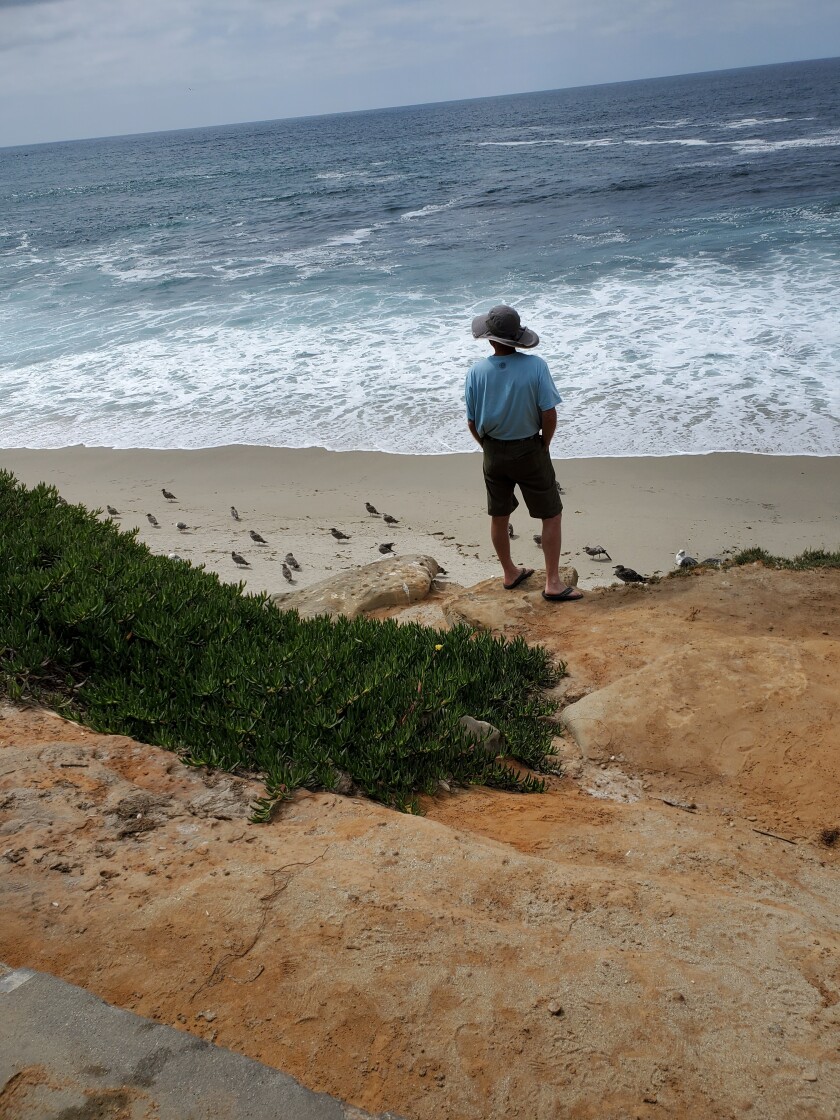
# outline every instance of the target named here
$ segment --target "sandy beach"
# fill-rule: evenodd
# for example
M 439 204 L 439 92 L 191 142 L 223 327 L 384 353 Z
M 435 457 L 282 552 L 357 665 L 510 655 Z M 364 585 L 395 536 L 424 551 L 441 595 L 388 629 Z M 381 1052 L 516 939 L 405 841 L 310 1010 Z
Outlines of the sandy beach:
M 250 591 L 290 591 L 281 571 L 282 558 L 291 550 L 302 566 L 295 585 L 301 588 L 340 571 L 379 559 L 378 544 L 393 541 L 395 552 L 434 555 L 455 583 L 469 585 L 492 576 L 499 569 L 490 545 L 479 455 L 413 456 L 236 446 L 190 451 L 116 450 L 78 446 L 55 450 L 11 450 L 0 452 L 0 464 L 30 486 L 42 480 L 55 485 L 66 499 L 95 508 L 116 507 L 122 528 L 139 527 L 139 536 L 157 553 L 173 553 L 218 573 L 224 580 L 245 582 Z M 587 545 L 603 544 L 614 560 L 648 574 L 670 570 L 679 547 L 700 559 L 758 545 L 776 554 L 793 555 L 807 548 L 840 548 L 840 532 L 836 496 L 840 489 L 840 457 L 775 457 L 721 452 L 704 456 L 554 460 L 564 493 L 563 558 L 577 568 L 582 588 L 613 582 L 611 564 L 590 559 L 582 550 Z M 543 556 L 531 537 L 540 527 L 521 506 L 512 517 L 515 560 L 539 568 Z M 391 527 L 365 511 L 365 501 L 400 520 Z M 237 568 L 230 556 L 233 549 L 249 559 L 250 569 Z M 265 547 L 254 543 L 248 535 L 252 528 L 267 540 Z M 328 532 L 334 526 L 351 538 L 340 543 Z M 147 523 L 147 512 L 158 518 L 160 529 Z M 162 487 L 177 495 L 177 501 L 166 501 Z M 241 522 L 230 517 L 231 504 L 240 512 Z M 175 528 L 179 520 L 190 526 L 185 533 Z

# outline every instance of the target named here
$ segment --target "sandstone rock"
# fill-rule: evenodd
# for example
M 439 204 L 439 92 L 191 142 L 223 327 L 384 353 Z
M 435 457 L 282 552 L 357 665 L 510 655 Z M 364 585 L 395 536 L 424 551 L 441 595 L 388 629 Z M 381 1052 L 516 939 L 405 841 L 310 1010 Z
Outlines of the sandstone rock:
M 482 582 L 450 597 L 443 606 L 444 614 L 449 625 L 465 624 L 473 628 L 508 634 L 528 633 L 537 617 L 550 611 L 556 614 L 566 604 L 549 604 L 542 597 L 545 580 L 545 572 L 537 569 L 527 581 L 511 591 L 505 589 L 500 577 Z M 561 579 L 570 586 L 578 586 L 578 573 L 572 566 L 560 569 Z
M 825 639 L 795 642 L 774 638 L 721 637 L 700 639 L 665 654 L 564 709 L 562 719 L 589 761 L 599 762 L 621 752 L 630 764 L 652 771 L 677 771 L 686 779 L 729 787 L 780 805 L 806 800 L 817 819 L 830 817 L 840 778 L 840 754 L 829 742 L 839 743 L 840 699 L 836 686 L 840 667 L 840 642 Z
M 489 754 L 494 758 L 502 753 L 502 733 L 490 723 L 465 715 L 458 720 L 469 736 Z
M 381 560 L 328 579 L 296 592 L 275 594 L 272 599 L 282 609 L 296 609 L 304 619 L 320 615 L 355 617 L 378 608 L 397 606 L 407 606 L 424 598 L 429 594 L 433 580 L 442 568 L 432 557 L 420 555 L 407 555 Z

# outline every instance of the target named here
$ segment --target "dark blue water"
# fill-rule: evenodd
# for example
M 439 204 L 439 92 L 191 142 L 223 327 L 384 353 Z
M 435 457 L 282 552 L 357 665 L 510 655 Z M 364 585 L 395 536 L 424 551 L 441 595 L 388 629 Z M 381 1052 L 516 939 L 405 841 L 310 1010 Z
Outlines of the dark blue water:
M 538 333 L 565 401 L 560 444 L 571 455 L 673 453 L 724 449 L 835 454 L 840 423 L 840 331 L 836 309 L 840 230 L 840 59 L 501 98 L 180 132 L 0 150 L 0 445 L 52 446 L 80 442 L 125 446 L 199 446 L 235 442 L 434 453 L 471 448 L 463 426 L 461 392 L 464 370 L 483 351 L 468 335 L 471 316 L 497 302 L 513 302 Z

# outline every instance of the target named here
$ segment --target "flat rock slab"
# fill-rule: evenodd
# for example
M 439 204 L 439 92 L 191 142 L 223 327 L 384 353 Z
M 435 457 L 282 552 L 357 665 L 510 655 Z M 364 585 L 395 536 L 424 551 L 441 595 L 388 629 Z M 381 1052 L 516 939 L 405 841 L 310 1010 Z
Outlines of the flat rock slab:
M 779 811 L 797 810 L 786 826 L 813 838 L 822 828 L 837 827 L 837 791 L 840 785 L 840 641 L 816 638 L 796 643 L 786 639 L 734 636 L 693 639 L 565 708 L 561 717 L 586 757 L 598 763 L 619 755 L 634 767 L 661 773 L 676 770 L 699 784 L 719 785 L 730 803 L 736 790 L 749 799 L 776 805 Z
M 306 1090 L 293 1077 L 185 1033 L 108 1005 L 85 990 L 45 974 L 19 969 L 12 971 L 0 968 L 0 1113 L 7 1120 L 54 1120 L 58 1117 L 123 1120 L 142 1117 L 157 1120 L 335 1120 L 370 1120 L 370 1115 L 331 1097 Z M 390 1114 L 383 1114 L 378 1120 L 397 1120 Z
M 580 607 L 582 601 L 551 603 L 542 598 L 542 591 L 545 585 L 545 570 L 535 570 L 533 575 L 513 590 L 505 589 L 500 578 L 485 581 L 452 595 L 444 605 L 444 614 L 450 625 L 465 624 L 474 628 L 510 636 L 518 634 L 528 635 L 540 617 L 548 617 Z M 569 586 L 578 586 L 578 573 L 574 567 L 564 567 L 559 570 L 561 580 Z
M 397 606 L 406 607 L 426 597 L 429 593 L 434 579 L 442 569 L 433 557 L 421 555 L 408 555 L 384 559 L 327 579 L 300 591 L 273 595 L 272 599 L 282 610 L 295 609 L 304 619 L 320 615 L 354 617 L 373 610 Z

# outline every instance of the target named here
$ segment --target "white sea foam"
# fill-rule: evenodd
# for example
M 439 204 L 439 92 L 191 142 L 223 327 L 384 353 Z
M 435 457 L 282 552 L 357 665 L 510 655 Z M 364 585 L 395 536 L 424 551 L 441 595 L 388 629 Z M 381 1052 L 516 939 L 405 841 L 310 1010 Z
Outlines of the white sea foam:
M 120 446 L 209 446 L 234 442 L 436 454 L 471 449 L 463 418 L 462 388 L 465 369 L 485 351 L 469 337 L 469 318 L 485 304 L 470 298 L 442 307 L 422 291 L 337 294 L 327 287 L 320 293 L 273 292 L 260 302 L 229 309 L 227 318 L 235 322 L 237 310 L 249 313 L 248 327 L 185 319 L 157 337 L 115 322 L 105 336 L 91 331 L 68 357 L 35 356 L 6 379 L 0 410 L 0 445 L 58 446 L 71 442 Z M 835 454 L 840 430 L 840 325 L 837 320 L 833 262 L 812 252 L 785 253 L 770 259 L 761 270 L 749 274 L 707 259 L 673 260 L 669 269 L 643 276 L 629 267 L 587 287 L 519 282 L 493 296 L 516 304 L 543 336 L 542 350 L 565 397 L 557 451 L 570 456 L 687 453 L 734 449 L 773 453 Z

